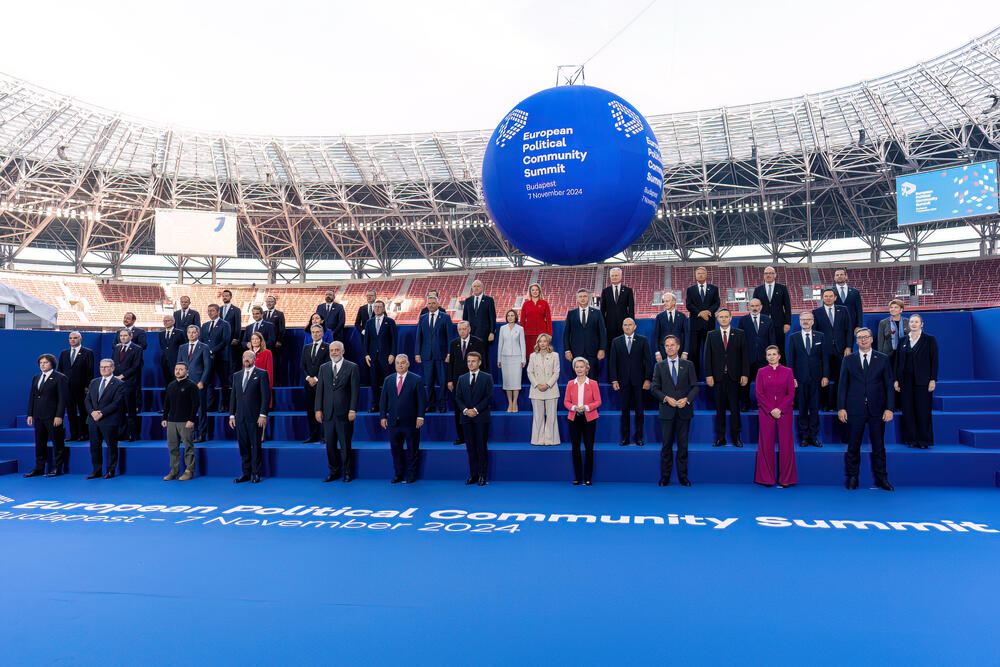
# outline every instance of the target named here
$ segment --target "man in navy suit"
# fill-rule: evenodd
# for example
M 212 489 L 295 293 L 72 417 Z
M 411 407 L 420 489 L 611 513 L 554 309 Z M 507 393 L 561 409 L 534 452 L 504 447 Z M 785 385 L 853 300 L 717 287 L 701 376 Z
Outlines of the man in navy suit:
M 564 357 L 570 362 L 577 357 L 586 358 L 590 366 L 588 376 L 592 379 L 598 379 L 598 361 L 604 359 L 607 346 L 607 336 L 604 320 L 599 310 L 590 306 L 590 292 L 582 288 L 577 291 L 577 307 L 567 312 L 563 334 Z
M 365 322 L 374 315 L 374 304 L 377 298 L 377 291 L 370 289 L 365 292 L 366 303 L 361 305 L 358 310 L 354 326 L 356 330 L 362 338 L 363 341 Z
M 676 309 L 676 296 L 671 292 L 664 292 L 662 298 L 664 310 L 656 316 L 654 323 L 655 360 L 658 362 L 663 360 L 664 354 L 663 342 L 666 337 L 671 335 L 678 339 L 679 354 L 681 358 L 685 359 L 689 357 L 686 346 L 690 337 L 690 322 L 688 317 Z
M 825 288 L 822 294 L 823 305 L 813 310 L 814 322 L 814 328 L 824 334 L 824 341 L 828 348 L 831 379 L 839 378 L 842 361 L 846 355 L 850 354 L 853 340 L 852 330 L 849 313 L 844 306 L 836 305 L 836 294 L 832 288 Z M 833 410 L 836 403 L 836 396 L 832 387 L 827 387 L 821 393 L 821 402 L 825 410 Z
M 776 344 L 776 334 L 774 324 L 770 317 L 762 313 L 762 302 L 758 299 L 753 297 L 748 304 L 749 313 L 741 318 L 738 327 L 745 333 L 746 337 L 750 371 L 748 383 L 742 387 L 741 395 L 744 411 L 750 411 L 750 384 L 755 381 L 758 370 L 767 364 L 766 357 L 766 347 Z
M 774 329 L 776 344 L 781 352 L 781 360 L 785 362 L 785 338 L 791 327 L 792 317 L 790 294 L 786 285 L 776 282 L 776 268 L 768 265 L 763 272 L 764 283 L 755 287 L 752 297 L 760 300 L 762 307 L 762 313 L 770 318 Z
M 456 406 L 461 413 L 469 464 L 470 474 L 465 483 L 466 485 L 477 484 L 484 487 L 487 483 L 488 465 L 488 436 L 490 424 L 493 389 L 493 381 L 490 374 L 480 370 L 482 359 L 480 354 L 474 351 L 468 353 L 466 359 L 469 372 L 459 378 L 455 393 Z
M 178 356 L 178 350 L 186 342 L 186 335 L 185 331 L 175 326 L 174 318 L 167 314 L 163 319 L 164 330 L 158 333 L 158 340 L 160 351 L 160 362 L 163 375 L 164 385 L 168 387 L 174 378 L 174 369 Z
M 330 360 L 329 345 L 322 340 L 324 329 L 322 325 L 315 324 L 310 327 L 311 341 L 304 346 L 301 355 L 301 365 L 305 395 L 305 406 L 309 428 L 309 434 L 303 445 L 319 441 L 321 437 L 322 420 L 316 418 L 317 412 L 315 405 L 321 367 Z
M 869 328 L 861 327 L 856 334 L 858 352 L 847 357 L 842 365 L 838 386 L 838 419 L 848 425 L 849 436 L 845 462 L 846 488 L 853 490 L 858 488 L 861 446 L 866 426 L 871 442 L 871 466 L 876 486 L 887 491 L 893 491 L 893 486 L 888 482 L 884 440 L 885 424 L 893 419 L 894 401 L 894 378 L 888 357 L 872 349 L 873 335 Z
M 74 331 L 69 334 L 69 342 L 70 348 L 61 352 L 57 366 L 58 371 L 67 377 L 70 391 L 68 406 L 69 437 L 68 441 L 84 441 L 89 439 L 87 429 L 87 410 L 85 406 L 85 398 L 88 387 L 95 374 L 94 367 L 94 355 L 91 350 L 82 346 L 82 337 L 80 333 Z
M 834 289 L 836 294 L 836 304 L 844 306 L 847 310 L 850 318 L 852 333 L 852 338 L 856 333 L 858 328 L 864 326 L 862 298 L 860 292 L 855 288 L 851 287 L 847 284 L 848 278 L 846 269 L 840 268 L 835 271 L 834 279 L 835 281 Z
M 463 320 L 456 325 L 458 336 L 450 342 L 448 355 L 445 360 L 447 367 L 447 380 L 448 390 L 454 394 L 457 387 L 458 379 L 467 372 L 467 355 L 474 351 L 485 357 L 485 343 L 471 334 L 471 327 L 468 322 Z M 462 415 L 455 402 L 454 418 L 455 416 L 456 438 L 453 444 L 457 446 L 466 444 L 462 423 Z
M 140 423 L 138 415 L 141 402 L 142 349 L 132 344 L 131 335 L 128 330 L 123 328 L 119 332 L 119 343 L 114 347 L 112 358 L 115 364 L 115 376 L 124 383 L 124 399 L 126 418 L 119 426 L 119 440 L 126 440 L 132 442 L 138 439 L 140 434 Z
M 211 353 L 207 345 L 199 341 L 200 329 L 197 325 L 190 325 L 186 330 L 188 341 L 178 349 L 178 361 L 183 361 L 188 366 L 188 376 L 196 385 L 199 391 L 199 415 L 194 442 L 205 442 L 210 431 L 208 424 L 207 407 L 209 388 L 209 379 L 212 369 Z
M 125 384 L 113 376 L 115 365 L 113 359 L 102 359 L 100 363 L 100 377 L 91 380 L 85 401 L 88 415 L 90 450 L 93 469 L 87 479 L 94 479 L 102 476 L 103 462 L 102 442 L 106 442 L 108 447 L 108 466 L 103 478 L 108 479 L 115 477 L 118 464 L 118 433 L 123 413 Z
M 600 308 L 605 324 L 608 340 L 613 341 L 623 333 L 623 323 L 625 318 L 635 318 L 635 303 L 633 289 L 622 284 L 622 270 L 618 267 L 614 267 L 609 272 L 610 285 L 603 289 L 601 295 Z
M 379 300 L 375 302 L 373 317 L 366 322 L 364 339 L 366 350 L 365 361 L 369 368 L 370 379 L 373 395 L 373 412 L 377 409 L 383 384 L 386 378 L 391 372 L 397 352 L 397 346 L 398 340 L 396 323 L 386 315 L 384 302 Z
M 242 369 L 233 374 L 231 381 L 231 394 L 229 412 L 229 424 L 236 432 L 242 465 L 242 475 L 234 479 L 234 483 L 250 482 L 255 484 L 260 482 L 262 432 L 267 423 L 270 398 L 270 381 L 266 371 L 254 366 L 255 353 L 247 349 L 242 356 Z
M 325 295 L 325 302 L 318 305 L 315 312 L 321 315 L 324 321 L 325 327 L 332 332 L 333 340 L 344 341 L 344 331 L 346 316 L 344 308 L 342 305 L 334 301 L 334 291 L 328 290 Z
M 638 446 L 644 446 L 644 427 L 643 392 L 650 389 L 653 370 L 652 357 L 647 339 L 643 336 L 635 334 L 636 323 L 630 316 L 622 322 L 623 334 L 612 341 L 609 362 L 609 376 L 614 390 L 620 392 L 620 446 L 628 446 L 630 439 L 630 415 L 634 414 L 634 434 L 632 441 Z
M 50 354 L 43 354 L 38 357 L 38 362 L 40 373 L 32 378 L 30 389 L 27 416 L 27 425 L 34 428 L 35 440 L 35 467 L 23 477 L 41 476 L 52 477 L 62 475 L 68 462 L 68 452 L 65 446 L 65 434 L 63 419 L 69 397 L 68 379 L 56 370 L 56 358 Z M 45 467 L 48 456 L 48 443 L 51 439 L 54 450 L 54 460 L 49 472 L 45 474 Z
M 174 311 L 173 316 L 175 321 L 175 325 L 179 328 L 186 331 L 188 326 L 193 325 L 200 327 L 201 321 L 199 312 L 190 307 L 191 301 L 189 296 L 183 296 L 179 298 L 180 304 L 180 309 Z
M 412 483 L 416 481 L 418 469 L 420 430 L 424 423 L 425 405 L 425 391 L 422 378 L 418 375 L 408 372 L 409 360 L 405 353 L 394 356 L 395 372 L 384 379 L 379 405 L 380 423 L 383 429 L 388 429 L 394 469 L 394 475 L 390 483 Z M 368 329 L 366 336 L 371 333 L 373 329 Z M 404 459 L 404 443 L 406 447 L 406 454 Z
M 271 350 L 274 346 L 276 339 L 276 330 L 273 324 L 263 319 L 263 308 L 259 306 L 253 306 L 251 310 L 252 320 L 243 331 L 241 342 L 244 349 L 249 348 L 251 336 L 255 333 L 260 333 L 264 340 L 267 349 Z
M 703 267 L 698 267 L 695 272 L 696 283 L 688 287 L 685 296 L 685 306 L 690 316 L 690 339 L 686 348 L 690 359 L 694 364 L 697 373 L 700 378 L 703 370 L 703 358 L 705 341 L 709 332 L 715 328 L 715 316 L 721 305 L 720 289 L 715 285 L 707 282 L 707 269 Z
M 803 311 L 799 316 L 801 331 L 791 335 L 787 340 L 788 366 L 792 369 L 795 380 L 797 405 L 799 410 L 797 424 L 800 446 L 822 447 L 818 440 L 819 426 L 819 397 L 820 389 L 829 386 L 830 368 L 830 347 L 826 342 L 823 333 L 813 330 L 814 316 L 810 311 Z
M 265 299 L 265 310 L 263 319 L 273 325 L 275 329 L 275 338 L 273 348 L 269 347 L 272 352 L 273 365 L 275 378 L 271 378 L 276 384 L 278 376 L 284 381 L 284 370 L 279 375 L 279 368 L 283 368 L 281 362 L 283 355 L 284 342 L 286 333 L 286 327 L 285 314 L 280 310 L 276 309 L 276 297 L 272 295 L 268 295 Z
M 713 397 L 716 407 L 715 426 L 716 440 L 713 446 L 720 447 L 726 445 L 726 411 L 729 410 L 729 421 L 732 443 L 735 447 L 742 448 L 743 444 L 740 438 L 741 428 L 740 396 L 741 388 L 749 383 L 749 362 L 746 346 L 746 338 L 743 331 L 731 326 L 731 311 L 723 307 L 715 313 L 720 328 L 710 331 L 706 339 L 704 354 L 705 381 L 708 386 L 714 388 Z
M 694 414 L 693 402 L 699 391 L 698 380 L 691 362 L 680 357 L 680 344 L 676 336 L 668 335 L 664 340 L 665 359 L 655 365 L 651 392 L 658 402 L 662 434 L 661 458 L 659 486 L 669 486 L 673 465 L 673 444 L 677 442 L 677 481 L 683 486 L 691 486 L 688 476 L 688 444 L 690 424 Z
M 495 302 L 492 297 L 484 294 L 484 284 L 479 280 L 475 280 L 472 285 L 472 294 L 464 300 L 462 319 L 469 322 L 471 329 L 471 334 L 482 341 L 485 351 L 482 361 L 485 367 L 489 369 L 490 347 L 495 342 L 496 314 Z
M 209 377 L 208 390 L 208 411 L 213 412 L 219 411 L 218 398 L 216 386 L 221 387 L 222 397 L 222 405 L 229 405 L 229 390 L 231 377 L 230 360 L 230 349 L 232 336 L 229 324 L 220 317 L 220 309 L 218 305 L 213 303 L 208 306 L 207 310 L 209 319 L 202 325 L 201 330 L 200 340 L 208 346 L 211 354 L 212 362 L 212 372 Z
M 352 440 L 360 387 L 360 373 L 357 365 L 344 358 L 344 344 L 338 340 L 329 344 L 328 361 L 320 367 L 312 406 L 315 419 L 323 424 L 329 474 L 323 481 L 331 483 L 342 476 L 345 483 L 353 480 L 353 459 Z
M 132 344 L 138 347 L 143 351 L 147 349 L 147 340 L 146 331 L 135 325 L 136 317 L 134 313 L 130 312 L 126 312 L 123 317 L 123 325 L 130 333 L 132 337 Z
M 440 308 L 437 296 L 428 295 L 426 299 L 428 312 L 420 316 L 417 327 L 415 346 L 416 350 L 415 361 L 421 364 L 428 394 L 427 412 L 445 412 L 445 387 L 447 380 L 445 373 L 445 360 L 448 355 L 448 348 L 452 324 L 450 316 Z
M 232 297 L 232 293 L 230 289 L 226 289 L 221 292 L 222 303 L 220 309 L 220 317 L 229 324 L 231 333 L 230 350 L 230 361 L 231 363 L 240 358 L 242 353 L 242 349 L 240 342 L 242 335 L 242 314 L 240 308 L 231 303 Z M 225 384 L 228 386 L 229 375 L 227 375 Z M 171 366 L 171 376 L 173 373 L 173 366 Z

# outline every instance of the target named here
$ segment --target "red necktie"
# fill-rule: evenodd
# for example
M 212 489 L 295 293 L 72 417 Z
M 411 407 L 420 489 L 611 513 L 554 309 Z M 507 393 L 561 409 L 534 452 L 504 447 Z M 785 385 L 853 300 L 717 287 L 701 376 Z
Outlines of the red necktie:
M 403 384 L 403 376 L 397 376 L 397 394 L 398 396 L 401 392 Z
M 728 331 L 723 331 L 723 341 L 724 349 L 727 349 L 728 345 Z

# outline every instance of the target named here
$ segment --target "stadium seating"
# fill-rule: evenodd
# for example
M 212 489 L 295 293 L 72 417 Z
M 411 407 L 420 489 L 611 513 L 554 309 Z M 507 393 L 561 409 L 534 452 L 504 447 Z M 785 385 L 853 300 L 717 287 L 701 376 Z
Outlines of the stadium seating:
M 396 321 L 402 324 L 415 324 L 418 320 L 420 310 L 424 307 L 426 294 L 433 289 L 438 290 L 440 306 L 450 314 L 454 316 L 454 308 L 458 308 L 458 299 L 464 296 L 462 293 L 468 281 L 468 273 L 418 277 L 411 280 L 404 300 L 405 308 L 397 314 Z
M 1000 261 L 992 259 L 961 262 L 951 262 L 927 264 L 922 269 L 922 279 L 931 281 L 932 294 L 920 297 L 921 306 L 945 306 L 949 307 L 990 306 L 1000 305 Z
M 494 299 L 498 318 L 502 320 L 506 311 L 518 305 L 520 298 L 526 296 L 532 269 L 516 269 L 514 270 L 504 270 L 482 271 L 476 273 L 475 278 L 483 282 L 485 294 L 491 295 Z M 468 296 L 468 293 L 461 296 Z
M 554 319 L 564 319 L 567 312 L 576 306 L 576 293 L 578 289 L 583 288 L 593 290 L 595 286 L 596 275 L 594 266 L 588 267 L 557 267 L 549 268 L 541 272 L 539 282 L 542 288 L 544 299 L 548 302 Z
M 655 317 L 662 309 L 660 302 L 660 296 L 664 288 L 665 269 L 663 265 L 651 264 L 633 264 L 622 266 L 623 276 L 623 282 L 632 288 L 634 292 L 636 311 L 637 317 L 644 318 Z M 607 274 L 610 268 L 606 267 L 604 285 L 610 284 Z

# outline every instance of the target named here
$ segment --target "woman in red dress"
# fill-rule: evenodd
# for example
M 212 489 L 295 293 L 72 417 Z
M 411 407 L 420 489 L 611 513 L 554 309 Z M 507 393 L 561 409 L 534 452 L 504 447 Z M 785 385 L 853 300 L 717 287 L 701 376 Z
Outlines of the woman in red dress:
M 542 297 L 541 286 L 537 283 L 532 283 L 528 289 L 528 297 L 521 306 L 520 318 L 521 324 L 524 329 L 525 344 L 528 360 L 532 353 L 538 336 L 542 334 L 552 335 L 552 317 L 549 305 Z
M 274 403 L 273 368 L 273 360 L 272 353 L 266 348 L 266 344 L 263 337 L 260 333 L 255 333 L 251 335 L 249 349 L 255 353 L 255 360 L 254 365 L 258 368 L 265 370 L 267 372 L 270 389 L 270 402 L 269 407 L 273 409 Z

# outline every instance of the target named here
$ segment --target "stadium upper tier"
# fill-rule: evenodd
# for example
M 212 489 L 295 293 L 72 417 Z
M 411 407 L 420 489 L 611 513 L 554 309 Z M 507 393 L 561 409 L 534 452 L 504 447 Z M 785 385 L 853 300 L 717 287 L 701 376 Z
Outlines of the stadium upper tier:
M 470 295 L 473 280 L 482 280 L 486 293 L 494 297 L 499 322 L 508 309 L 520 310 L 530 284 L 538 281 L 555 319 L 561 320 L 575 305 L 576 291 L 582 287 L 597 294 L 608 284 L 608 272 L 612 266 L 623 268 L 624 282 L 635 290 L 636 316 L 649 319 L 662 311 L 662 297 L 669 292 L 676 296 L 682 312 L 684 289 L 693 282 L 694 265 L 644 263 L 566 267 L 536 267 L 519 269 L 459 272 L 304 286 L 230 286 L 234 303 L 242 310 L 244 323 L 249 322 L 251 306 L 263 306 L 266 295 L 274 295 L 289 327 L 303 327 L 329 289 L 334 290 L 336 301 L 344 305 L 350 326 L 369 289 L 375 290 L 393 318 L 401 324 L 416 324 L 428 290 L 437 289 L 442 307 L 454 316 L 461 316 L 461 300 Z M 104 329 L 120 327 L 125 311 L 136 313 L 139 326 L 161 328 L 163 315 L 178 309 L 180 296 L 190 296 L 193 308 L 204 314 L 209 303 L 221 303 L 221 291 L 228 286 L 207 284 L 145 284 L 98 281 L 87 276 L 0 272 L 1 283 L 58 308 L 58 328 Z M 1000 257 L 965 262 L 901 263 L 850 267 L 850 284 L 861 291 L 866 311 L 884 313 L 891 298 L 902 298 L 909 312 L 934 309 L 1000 307 Z M 754 287 L 762 282 L 762 265 L 719 264 L 709 266 L 709 281 L 719 286 L 724 305 L 737 313 L 745 312 Z M 779 266 L 778 281 L 788 285 L 794 313 L 818 305 L 821 287 L 832 285 L 835 266 Z
M 390 273 L 396 260 L 418 258 L 435 268 L 471 267 L 480 256 L 516 260 L 519 254 L 488 220 L 482 200 L 481 162 L 490 130 L 378 136 L 281 137 L 215 134 L 159 125 L 82 103 L 0 74 L 0 265 L 9 266 L 28 245 L 64 250 L 79 267 L 93 253 L 102 254 L 115 271 L 129 255 L 153 253 L 152 217 L 155 207 L 236 211 L 240 221 L 239 255 L 269 262 L 292 262 L 304 276 L 312 260 L 340 259 L 356 273 Z M 947 54 L 890 75 L 827 92 L 753 104 L 647 117 L 659 141 L 664 167 L 664 190 L 659 214 L 641 238 L 625 252 L 628 259 L 671 256 L 684 261 L 724 258 L 727 247 L 756 245 L 769 257 L 814 256 L 825 239 L 860 237 L 878 260 L 888 234 L 896 230 L 893 175 L 994 157 L 1000 148 L 1000 27 Z M 983 228 L 984 248 L 997 245 L 995 225 Z

